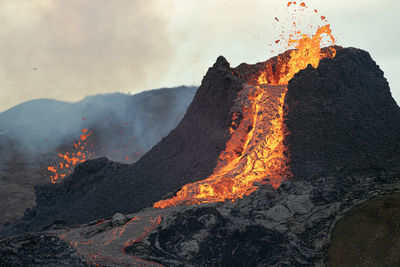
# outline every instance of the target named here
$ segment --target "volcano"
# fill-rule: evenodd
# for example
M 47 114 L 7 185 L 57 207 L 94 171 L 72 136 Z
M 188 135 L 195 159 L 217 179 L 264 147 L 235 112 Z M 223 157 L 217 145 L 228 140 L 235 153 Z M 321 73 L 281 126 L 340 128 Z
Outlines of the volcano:
M 221 56 L 209 70 L 180 124 L 137 162 L 131 165 L 112 162 L 105 158 L 90 160 L 79 165 L 73 174 L 61 183 L 40 185 L 35 188 L 37 206 L 27 211 L 24 217 L 9 233 L 46 229 L 55 224 L 62 226 L 88 222 L 101 218 L 111 218 L 116 212 L 131 213 L 149 207 L 159 200 L 154 206 L 159 208 L 177 205 L 187 205 L 241 198 L 255 191 L 261 183 L 269 183 L 276 188 L 285 180 L 308 180 L 342 170 L 350 171 L 362 164 L 374 164 L 377 158 L 392 158 L 400 152 L 400 110 L 391 96 L 388 84 L 382 72 L 367 52 L 353 48 L 330 47 L 321 50 L 318 68 L 311 66 L 299 71 L 285 86 L 279 83 L 291 71 L 287 66 L 292 57 L 292 50 L 266 61 L 252 65 L 242 64 L 232 69 L 226 59 Z M 83 207 L 85 212 L 77 212 Z M 220 193 L 230 191 L 227 195 Z M 233 181 L 239 175 L 240 179 Z
M 392 98 L 389 86 L 380 69 L 367 52 L 358 49 L 333 46 L 318 50 L 316 63 L 290 64 L 300 50 L 290 50 L 265 62 L 252 65 L 242 64 L 233 69 L 222 55 L 208 71 L 184 117 L 175 129 L 135 163 L 130 165 L 113 162 L 105 158 L 89 160 L 77 166 L 73 174 L 60 183 L 40 185 L 35 188 L 37 205 L 26 212 L 22 220 L 2 232 L 7 235 L 31 231 L 49 231 L 41 237 L 29 233 L 0 242 L 0 251 L 12 263 L 16 258 L 27 259 L 23 251 L 9 254 L 10 246 L 23 247 L 24 239 L 31 243 L 56 242 L 58 251 L 50 253 L 38 247 L 37 256 L 46 260 L 53 253 L 67 255 L 74 262 L 81 262 L 72 255 L 74 248 L 62 245 L 64 241 L 77 247 L 80 255 L 93 264 L 114 265 L 133 264 L 179 266 L 189 263 L 195 266 L 212 264 L 232 266 L 257 265 L 306 265 L 319 264 L 325 260 L 333 225 L 356 205 L 371 200 L 374 196 L 400 192 L 400 109 Z M 293 75 L 293 66 L 298 70 Z

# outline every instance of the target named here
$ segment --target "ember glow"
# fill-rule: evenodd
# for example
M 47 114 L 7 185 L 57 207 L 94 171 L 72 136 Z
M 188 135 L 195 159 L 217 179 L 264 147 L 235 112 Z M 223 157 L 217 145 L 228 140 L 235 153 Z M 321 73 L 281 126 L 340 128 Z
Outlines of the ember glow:
M 253 81 L 249 82 L 238 95 L 233 110 L 232 125 L 229 131 L 231 137 L 219 158 L 219 162 L 212 175 L 201 181 L 185 185 L 173 198 L 160 201 L 154 204 L 154 208 L 163 208 L 180 205 L 189 205 L 238 199 L 250 194 L 256 190 L 258 184 L 269 183 L 275 188 L 279 187 L 283 180 L 290 178 L 289 157 L 284 143 L 285 137 L 288 133 L 284 123 L 284 103 L 288 84 L 295 74 L 304 69 L 310 64 L 316 68 L 322 58 L 335 56 L 336 51 L 332 46 L 322 51 L 321 46 L 327 41 L 330 46 L 335 45 L 335 39 L 331 32 L 330 25 L 328 24 L 319 27 L 314 35 L 303 34 L 298 30 L 289 34 L 289 39 L 282 38 L 274 43 L 283 45 L 287 48 L 294 47 L 289 53 L 289 57 L 285 54 L 278 56 L 277 69 L 271 78 L 271 66 L 267 66 Z M 243 118 L 238 125 L 236 123 L 238 116 Z M 287 6 L 297 5 L 297 2 L 289 2 Z M 299 6 L 304 9 L 308 7 L 302 2 Z M 297 27 L 297 22 L 292 24 Z
M 73 145 L 72 152 L 59 153 L 58 158 L 56 162 L 47 167 L 47 169 L 50 173 L 50 178 L 52 183 L 56 183 L 62 180 L 73 171 L 74 167 L 78 164 L 86 160 L 93 155 L 92 151 L 93 147 L 93 144 L 90 144 L 88 137 L 92 136 L 92 132 L 87 129 L 82 129 L 82 133 L 77 141 Z

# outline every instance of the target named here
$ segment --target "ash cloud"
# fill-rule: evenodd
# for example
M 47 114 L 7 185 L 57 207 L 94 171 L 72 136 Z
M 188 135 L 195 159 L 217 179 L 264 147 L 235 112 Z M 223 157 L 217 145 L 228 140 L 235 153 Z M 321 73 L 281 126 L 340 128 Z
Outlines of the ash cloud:
M 168 20 L 155 4 L 154 0 L 143 1 L 135 0 L 108 1 L 100 0 L 94 2 L 81 0 L 61 1 L 38 0 L 38 1 L 23 0 L 19 1 L 0 1 L 0 22 L 2 26 L 0 30 L 0 100 L 0 112 L 24 101 L 39 98 L 54 98 L 69 101 L 76 101 L 87 95 L 110 92 L 131 90 L 133 86 L 137 88 L 155 88 L 154 80 L 161 79 L 175 54 L 175 48 L 168 36 Z

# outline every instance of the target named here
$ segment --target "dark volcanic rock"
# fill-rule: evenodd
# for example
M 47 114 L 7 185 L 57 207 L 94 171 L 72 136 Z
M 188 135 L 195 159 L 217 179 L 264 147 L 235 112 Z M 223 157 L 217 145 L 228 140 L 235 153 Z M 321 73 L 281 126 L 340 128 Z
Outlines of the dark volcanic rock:
M 392 176 L 385 172 L 379 176 L 369 177 L 356 175 L 352 176 L 342 176 L 322 177 L 308 181 L 285 182 L 278 191 L 266 185 L 249 196 L 234 202 L 216 203 L 191 207 L 186 210 L 172 213 L 163 218 L 161 225 L 145 238 L 124 250 L 137 257 L 161 263 L 165 266 L 323 266 L 330 240 L 330 234 L 335 223 L 347 213 L 351 208 L 372 198 L 377 195 L 395 193 L 400 193 L 400 173 L 398 169 Z
M 283 249 L 280 244 L 285 242 L 286 237 L 279 232 L 259 225 L 242 225 L 236 228 L 232 225 L 233 221 L 228 217 L 224 216 L 214 207 L 200 207 L 170 215 L 162 226 L 147 237 L 145 242 L 136 243 L 124 250 L 139 257 L 160 262 L 168 266 L 182 265 L 185 262 L 189 262 L 195 266 L 220 266 L 222 263 L 225 266 L 253 266 L 260 260 L 253 255 L 262 255 L 270 260 L 273 263 Z M 159 247 L 154 246 L 156 242 L 159 243 Z
M 315 69 L 311 66 L 300 72 L 290 81 L 285 102 L 288 108 L 285 122 L 290 133 L 286 139 L 290 156 L 290 163 L 295 179 L 308 179 L 309 175 L 328 174 L 339 167 L 348 166 L 361 160 L 368 164 L 374 164 L 376 157 L 391 157 L 400 151 L 400 110 L 391 95 L 389 86 L 382 72 L 367 52 L 353 48 L 339 50 L 335 58 L 321 60 L 319 67 Z
M 225 149 L 225 145 L 229 138 L 228 130 L 231 124 L 231 108 L 238 92 L 242 89 L 243 81 L 234 76 L 228 62 L 223 57 L 219 57 L 213 67 L 209 69 L 204 79 L 184 117 L 177 127 L 138 161 L 131 166 L 112 162 L 104 158 L 88 161 L 78 166 L 72 175 L 59 184 L 49 184 L 36 187 L 37 206 L 26 214 L 25 219 L 15 230 L 15 232 L 38 229 L 46 225 L 50 225 L 55 221 L 62 221 L 66 224 L 83 223 L 100 218 L 110 217 L 119 212 L 125 213 L 137 211 L 152 204 L 163 197 L 167 193 L 176 191 L 185 184 L 203 179 L 208 176 L 216 165 L 220 153 Z
M 0 240 L 0 266 L 10 267 L 15 266 L 15 267 L 24 266 L 65 266 L 88 266 L 87 264 L 82 262 L 78 257 L 74 256 L 75 250 L 68 244 L 56 237 L 47 233 L 38 233 L 34 234 L 26 234 L 14 237 L 8 239 Z

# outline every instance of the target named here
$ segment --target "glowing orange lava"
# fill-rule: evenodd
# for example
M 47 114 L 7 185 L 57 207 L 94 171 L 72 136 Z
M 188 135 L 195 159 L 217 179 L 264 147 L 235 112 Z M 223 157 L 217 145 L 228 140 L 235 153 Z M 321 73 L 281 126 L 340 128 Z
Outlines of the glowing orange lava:
M 290 177 L 289 161 L 284 144 L 284 140 L 287 133 L 284 122 L 284 101 L 288 83 L 296 73 L 305 68 L 310 64 L 314 67 L 318 66 L 320 60 L 329 55 L 321 52 L 320 46 L 323 34 L 329 36 L 333 44 L 335 40 L 332 35 L 329 25 L 319 28 L 314 36 L 303 35 L 300 40 L 290 39 L 290 43 L 296 44 L 296 48 L 290 52 L 290 59 L 286 63 L 282 60 L 277 66 L 280 66 L 278 82 L 271 83 L 267 76 L 267 71 L 262 72 L 257 79 L 258 85 L 247 85 L 239 94 L 234 105 L 233 122 L 230 132 L 231 137 L 219 158 L 219 163 L 211 176 L 204 180 L 186 185 L 171 199 L 162 200 L 154 204 L 154 208 L 164 208 L 179 205 L 189 205 L 238 199 L 250 194 L 257 189 L 257 184 L 269 183 L 275 188 L 279 187 L 282 181 Z M 243 118 L 238 127 L 234 122 L 239 112 Z
M 94 146 L 89 144 L 88 138 L 92 135 L 92 132 L 87 129 L 82 129 L 82 133 L 80 136 L 78 141 L 73 144 L 73 148 L 74 152 L 66 152 L 63 154 L 58 154 L 59 160 L 58 162 L 47 167 L 47 169 L 50 173 L 51 182 L 56 183 L 64 179 L 67 175 L 71 173 L 76 165 L 88 159 L 92 154 L 89 150 Z
M 286 87 L 282 86 L 259 85 L 255 86 L 248 85 L 241 91 L 236 101 L 236 108 L 242 108 L 243 118 L 238 128 L 234 129 L 224 151 L 220 156 L 220 161 L 213 174 L 205 180 L 186 185 L 172 199 L 162 200 L 153 205 L 157 208 L 163 208 L 176 205 L 189 205 L 212 202 L 224 201 L 228 199 L 233 200 L 249 194 L 257 189 L 256 183 L 270 182 L 274 187 L 278 187 L 284 178 L 289 176 L 288 164 L 283 143 L 285 132 L 283 121 L 283 105 Z
M 295 49 L 291 51 L 289 63 L 283 62 L 280 56 L 277 60 L 282 61 L 277 65 L 280 67 L 279 74 L 279 80 L 276 85 L 283 85 L 288 84 L 295 74 L 304 69 L 310 64 L 315 68 L 317 68 L 321 59 L 327 57 L 333 57 L 336 55 L 336 51 L 333 47 L 329 47 L 330 52 L 329 54 L 321 52 L 321 42 L 324 37 L 328 37 L 331 45 L 335 45 L 335 39 L 332 34 L 329 24 L 318 28 L 316 34 L 312 36 L 310 36 L 303 34 L 300 39 L 290 38 L 288 42 L 288 46 L 295 45 Z M 271 84 L 267 71 L 263 71 L 258 78 L 258 84 Z

